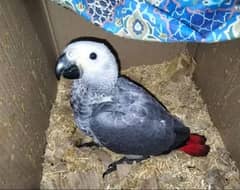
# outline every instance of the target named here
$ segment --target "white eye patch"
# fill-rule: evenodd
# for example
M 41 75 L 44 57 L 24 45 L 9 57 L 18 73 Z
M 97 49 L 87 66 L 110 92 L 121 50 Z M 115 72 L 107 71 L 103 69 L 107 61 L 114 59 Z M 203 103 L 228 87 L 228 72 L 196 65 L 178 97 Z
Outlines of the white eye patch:
M 68 50 L 66 53 L 66 55 L 69 60 L 73 60 L 73 59 L 77 58 L 77 53 L 73 50 Z

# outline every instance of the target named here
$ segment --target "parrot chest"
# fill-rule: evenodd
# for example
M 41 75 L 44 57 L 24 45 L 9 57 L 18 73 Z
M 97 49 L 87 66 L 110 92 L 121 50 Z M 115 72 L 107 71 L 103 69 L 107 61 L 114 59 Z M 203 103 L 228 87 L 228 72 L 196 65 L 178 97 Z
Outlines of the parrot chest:
M 107 96 L 102 94 L 98 94 L 95 92 L 88 92 L 87 90 L 79 89 L 73 89 L 72 91 L 71 98 L 70 102 L 74 113 L 74 117 L 77 127 L 81 129 L 85 134 L 93 138 L 95 142 L 100 144 L 91 129 L 90 123 L 93 111 L 95 106 L 97 105 L 106 102 L 112 101 L 112 96 Z

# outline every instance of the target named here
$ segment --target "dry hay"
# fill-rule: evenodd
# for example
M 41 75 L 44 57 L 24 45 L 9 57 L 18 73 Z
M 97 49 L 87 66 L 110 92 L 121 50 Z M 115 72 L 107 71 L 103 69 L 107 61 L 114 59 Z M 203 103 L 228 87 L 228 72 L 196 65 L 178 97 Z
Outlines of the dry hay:
M 226 150 L 218 131 L 213 125 L 210 118 L 205 105 L 195 85 L 191 79 L 195 64 L 192 59 L 182 54 L 181 56 L 171 61 L 162 64 L 133 67 L 126 70 L 123 73 L 142 84 L 164 103 L 172 113 L 178 116 L 186 125 L 190 127 L 192 132 L 203 134 L 208 138 L 207 142 L 211 147 L 211 151 L 207 157 L 192 157 L 179 151 L 172 151 L 170 154 L 153 157 L 140 163 L 131 165 L 123 164 L 118 167 L 118 171 L 111 174 L 102 179 L 102 174 L 107 167 L 107 165 L 121 156 L 111 152 L 103 148 L 83 148 L 79 149 L 74 145 L 90 140 L 75 128 L 72 112 L 69 103 L 70 81 L 63 80 L 59 83 L 56 101 L 51 112 L 50 125 L 46 133 L 47 141 L 46 152 L 44 158 L 41 186 L 42 189 L 80 189 L 97 189 L 101 188 L 109 189 L 113 188 L 160 189 L 194 189 L 220 189 L 227 188 L 240 189 L 239 172 L 236 167 L 229 154 Z

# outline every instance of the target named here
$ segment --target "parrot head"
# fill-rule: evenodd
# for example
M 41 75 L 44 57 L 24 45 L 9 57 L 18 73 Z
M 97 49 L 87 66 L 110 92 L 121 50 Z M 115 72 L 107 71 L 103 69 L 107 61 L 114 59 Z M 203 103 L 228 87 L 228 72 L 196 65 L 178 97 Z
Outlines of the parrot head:
M 94 85 L 106 85 L 111 82 L 112 83 L 116 82 L 118 75 L 118 59 L 117 55 L 111 45 L 107 42 L 105 40 L 93 38 L 87 37 L 89 38 L 79 38 L 70 42 L 63 51 L 57 60 L 57 62 L 55 70 L 57 79 L 60 79 L 62 75 L 64 78 L 77 80 L 78 79 L 84 80 L 87 84 Z

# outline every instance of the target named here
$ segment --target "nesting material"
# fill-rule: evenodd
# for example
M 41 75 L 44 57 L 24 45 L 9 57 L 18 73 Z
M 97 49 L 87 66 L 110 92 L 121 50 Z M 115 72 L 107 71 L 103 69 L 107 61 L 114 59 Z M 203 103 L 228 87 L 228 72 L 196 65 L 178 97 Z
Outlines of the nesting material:
M 122 156 L 114 153 L 104 148 L 77 148 L 76 145 L 90 140 L 89 138 L 84 136 L 75 126 L 72 112 L 69 102 L 69 97 L 71 82 L 63 80 L 59 83 L 56 101 L 51 112 L 50 125 L 46 133 L 47 139 L 46 151 L 44 157 L 43 169 L 41 185 L 41 189 L 102 189 L 119 188 L 154 189 L 216 189 L 240 189 L 239 172 L 226 149 L 224 145 L 217 129 L 212 123 L 205 105 L 192 79 L 192 75 L 195 65 L 192 59 L 182 54 L 181 56 L 171 61 L 155 65 L 132 67 L 122 72 L 122 73 L 139 82 L 149 90 L 166 105 L 171 112 L 176 115 L 190 128 L 192 132 L 201 134 L 207 136 L 207 142 L 210 146 L 211 150 L 207 157 L 192 157 L 180 151 L 173 151 L 169 154 L 152 157 L 140 163 L 131 165 L 123 164 L 118 166 L 118 170 L 114 172 L 102 179 L 102 174 L 110 163 Z

